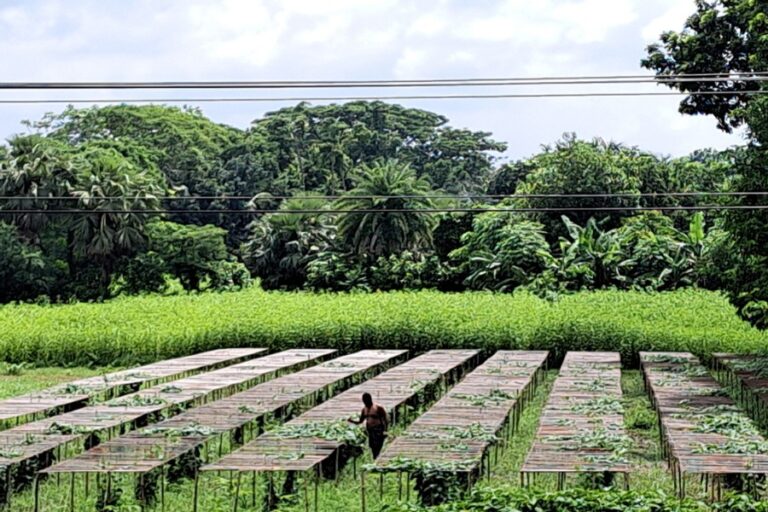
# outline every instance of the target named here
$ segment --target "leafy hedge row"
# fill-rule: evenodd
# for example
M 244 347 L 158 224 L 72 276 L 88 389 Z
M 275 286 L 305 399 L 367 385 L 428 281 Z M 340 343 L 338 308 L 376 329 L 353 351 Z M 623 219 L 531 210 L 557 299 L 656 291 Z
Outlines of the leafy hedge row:
M 721 503 L 711 504 L 668 497 L 662 494 L 646 494 L 634 492 L 612 491 L 595 491 L 576 489 L 560 492 L 547 493 L 534 490 L 525 490 L 510 488 L 483 487 L 474 490 L 466 499 L 454 501 L 445 505 L 428 509 L 413 505 L 407 505 L 400 508 L 392 507 L 388 512 L 577 512 L 768 512 L 768 501 L 755 501 L 744 495 L 734 496 Z
M 262 346 L 277 349 L 293 347 L 331 347 L 347 350 L 382 347 L 422 350 L 441 347 L 548 349 L 561 355 L 568 350 L 618 350 L 631 365 L 640 350 L 689 350 L 703 355 L 715 351 L 753 352 L 768 347 L 768 334 L 750 328 L 736 316 L 735 311 L 721 295 L 710 292 L 687 290 L 661 294 L 609 291 L 575 294 L 552 304 L 528 294 L 505 295 L 485 293 L 444 294 L 437 292 L 410 292 L 379 294 L 313 294 L 268 292 L 249 290 L 240 292 L 166 297 L 157 296 L 119 299 L 103 304 L 78 304 L 62 306 L 9 305 L 0 307 L 0 360 L 46 364 L 135 364 L 219 347 Z

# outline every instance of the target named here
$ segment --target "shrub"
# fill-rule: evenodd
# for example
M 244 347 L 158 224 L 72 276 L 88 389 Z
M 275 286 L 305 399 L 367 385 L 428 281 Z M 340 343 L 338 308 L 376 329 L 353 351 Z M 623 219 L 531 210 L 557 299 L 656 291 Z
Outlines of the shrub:
M 388 508 L 388 512 L 420 512 L 428 510 L 432 512 L 615 512 L 619 511 L 626 512 L 727 512 L 768 512 L 768 501 L 755 501 L 745 496 L 736 496 L 721 503 L 710 505 L 691 500 L 681 500 L 658 493 L 645 493 L 618 491 L 593 491 L 576 489 L 559 492 L 546 492 L 508 488 L 494 488 L 485 486 L 474 489 L 467 498 L 437 507 L 427 509 L 412 505 L 396 506 Z
M 329 347 L 352 351 L 361 348 L 402 348 L 420 351 L 436 348 L 474 347 L 488 349 L 549 349 L 559 357 L 569 350 L 619 350 L 627 364 L 635 364 L 639 350 L 691 351 L 703 355 L 716 351 L 758 352 L 768 347 L 768 334 L 754 329 L 737 317 L 735 310 L 721 294 L 691 289 L 665 293 L 606 291 L 577 293 L 551 303 L 526 293 L 506 294 L 480 293 L 447 294 L 433 291 L 357 294 L 265 292 L 254 288 L 238 292 L 172 296 L 123 297 L 103 304 L 80 304 L 53 306 L 7 305 L 0 307 L 0 358 L 10 362 L 29 362 L 39 364 L 136 364 L 220 347 L 257 346 L 278 350 L 293 347 Z

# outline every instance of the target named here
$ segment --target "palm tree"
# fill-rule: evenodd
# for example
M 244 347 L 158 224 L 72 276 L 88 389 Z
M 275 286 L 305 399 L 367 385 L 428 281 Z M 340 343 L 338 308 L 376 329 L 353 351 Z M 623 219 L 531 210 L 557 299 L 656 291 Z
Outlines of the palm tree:
M 417 211 L 434 208 L 434 203 L 426 196 L 432 191 L 429 182 L 419 178 L 409 166 L 395 161 L 388 161 L 368 166 L 362 166 L 355 177 L 355 188 L 336 202 L 336 209 L 347 211 L 338 221 L 339 237 L 344 247 L 356 255 L 371 259 L 405 251 L 420 252 L 432 248 L 433 240 L 432 234 L 438 220 L 429 213 Z
M 57 197 L 66 196 L 75 178 L 75 172 L 71 160 L 62 146 L 57 143 L 38 136 L 28 136 L 12 139 L 8 161 L 0 165 L 0 195 L 14 197 L 0 205 L 1 210 L 42 210 L 68 208 L 72 202 L 56 200 Z M 11 216 L 10 221 L 17 226 L 21 235 L 28 240 L 37 241 L 39 232 L 52 221 L 58 221 L 58 217 L 46 215 L 43 211 L 38 213 L 19 213 Z
M 102 287 L 108 286 L 114 265 L 121 257 L 133 255 L 144 246 L 146 241 L 144 226 L 151 211 L 159 208 L 159 197 L 162 193 L 162 189 L 153 177 L 144 172 L 138 171 L 126 161 L 111 154 L 95 154 L 80 160 L 81 173 L 69 194 L 77 199 L 78 214 L 69 218 L 68 237 L 71 271 L 81 262 L 97 263 L 101 269 Z
M 262 287 L 269 289 L 285 288 L 290 289 L 301 287 L 305 282 L 307 265 L 321 252 L 328 249 L 332 245 L 334 234 L 334 227 L 325 213 L 302 213 L 320 211 L 327 208 L 327 203 L 321 199 L 303 198 L 292 198 L 282 203 L 277 214 L 268 214 L 253 222 L 250 226 L 251 234 L 249 240 L 241 246 L 241 254 L 246 264 L 254 275 L 261 278 Z

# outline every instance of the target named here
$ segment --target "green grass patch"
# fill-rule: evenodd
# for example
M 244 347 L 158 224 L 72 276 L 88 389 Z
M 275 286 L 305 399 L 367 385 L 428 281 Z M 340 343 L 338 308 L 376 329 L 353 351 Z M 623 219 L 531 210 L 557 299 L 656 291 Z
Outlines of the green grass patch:
M 20 375 L 0 375 L 0 399 L 12 397 L 47 388 L 59 384 L 78 379 L 101 375 L 105 370 L 86 368 L 35 368 L 33 369 L 27 369 Z

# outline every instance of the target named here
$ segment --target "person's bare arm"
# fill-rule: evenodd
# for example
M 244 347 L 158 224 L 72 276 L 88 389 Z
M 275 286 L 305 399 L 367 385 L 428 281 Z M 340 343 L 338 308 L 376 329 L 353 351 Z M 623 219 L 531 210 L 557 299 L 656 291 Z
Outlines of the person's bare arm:
M 385 430 L 388 429 L 389 424 L 388 423 L 388 415 L 386 410 L 383 406 L 379 406 L 379 417 Z
M 360 417 L 357 421 L 351 418 L 348 419 L 348 422 L 359 425 L 363 423 L 365 420 L 365 411 L 364 408 L 361 412 Z

